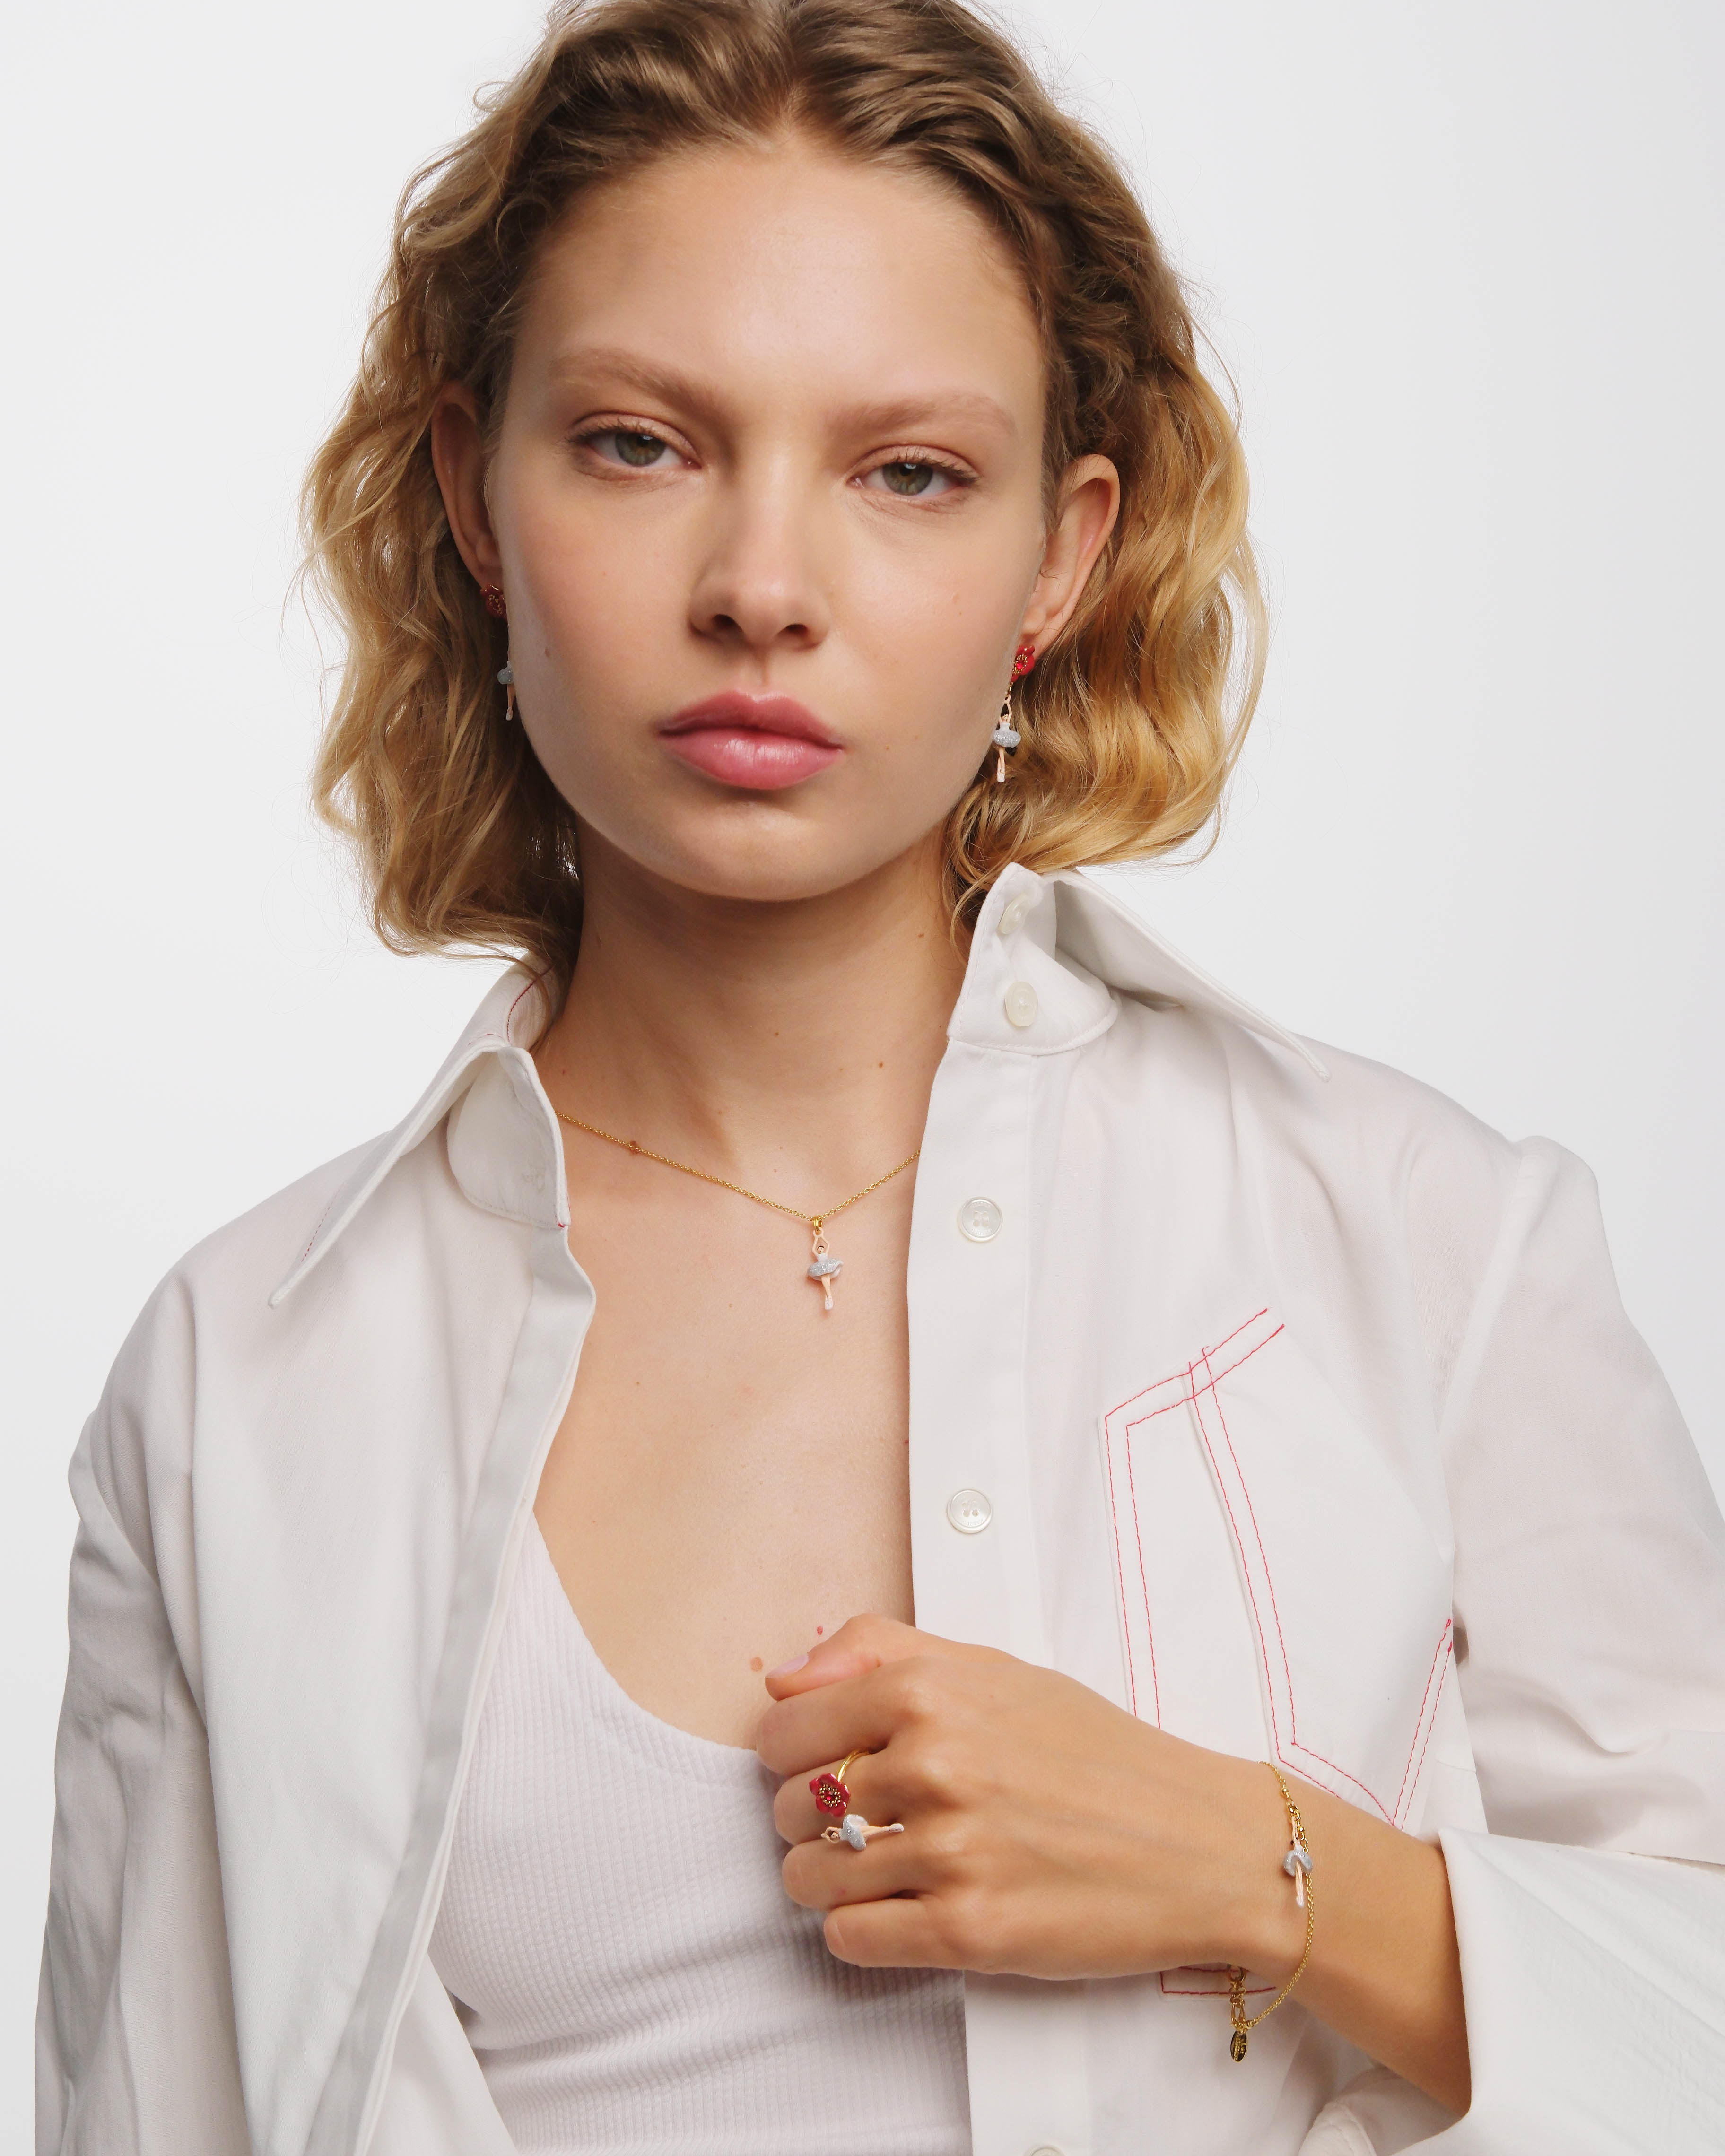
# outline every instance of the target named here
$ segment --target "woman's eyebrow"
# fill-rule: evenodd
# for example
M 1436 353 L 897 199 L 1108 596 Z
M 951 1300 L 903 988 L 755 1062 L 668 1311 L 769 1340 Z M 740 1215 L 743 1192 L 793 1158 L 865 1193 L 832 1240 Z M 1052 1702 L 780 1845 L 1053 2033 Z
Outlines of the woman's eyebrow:
M 1014 439 L 1020 431 L 1009 408 L 984 393 L 953 387 L 847 408 L 839 417 L 844 429 L 880 437 L 911 435 L 926 429 L 954 423 L 983 429 L 1007 440 Z
M 898 397 L 842 406 L 830 416 L 831 431 L 877 438 L 901 437 L 944 424 L 980 427 L 1004 440 L 1014 440 L 1021 430 L 1008 408 L 985 393 L 952 384 Z M 556 385 L 623 386 L 654 399 L 708 417 L 724 417 L 728 400 L 709 386 L 676 368 L 655 363 L 622 347 L 583 346 L 568 350 L 552 359 L 548 373 Z
M 619 385 L 637 390 L 647 397 L 706 413 L 717 410 L 720 400 L 692 377 L 673 367 L 657 365 L 622 347 L 578 346 L 555 356 L 548 369 L 554 385 Z

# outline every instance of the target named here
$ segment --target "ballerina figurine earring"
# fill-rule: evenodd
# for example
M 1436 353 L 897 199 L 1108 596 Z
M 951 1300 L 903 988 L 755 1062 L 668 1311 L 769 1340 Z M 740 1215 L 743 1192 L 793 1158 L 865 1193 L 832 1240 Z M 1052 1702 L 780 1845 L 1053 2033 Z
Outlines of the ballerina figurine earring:
M 516 700 L 512 665 L 506 660 L 495 678 L 506 689 L 506 723 L 514 720 Z M 493 584 L 481 587 L 481 596 L 487 612 L 495 618 L 507 619 L 506 599 L 501 588 Z
M 998 723 L 991 738 L 997 750 L 997 783 L 1004 783 L 1006 777 L 1006 754 L 1019 747 L 1022 737 L 1012 724 L 1012 687 L 1034 666 L 1036 654 L 1034 645 L 1024 644 L 1017 648 L 1010 677 Z

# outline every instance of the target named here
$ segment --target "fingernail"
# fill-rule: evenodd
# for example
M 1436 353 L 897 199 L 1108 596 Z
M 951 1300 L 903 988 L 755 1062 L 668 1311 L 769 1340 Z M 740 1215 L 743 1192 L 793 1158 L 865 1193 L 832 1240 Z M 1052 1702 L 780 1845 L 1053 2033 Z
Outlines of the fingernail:
M 767 1671 L 767 1676 L 771 1678 L 781 1677 L 793 1673 L 805 1666 L 810 1657 L 806 1652 Z

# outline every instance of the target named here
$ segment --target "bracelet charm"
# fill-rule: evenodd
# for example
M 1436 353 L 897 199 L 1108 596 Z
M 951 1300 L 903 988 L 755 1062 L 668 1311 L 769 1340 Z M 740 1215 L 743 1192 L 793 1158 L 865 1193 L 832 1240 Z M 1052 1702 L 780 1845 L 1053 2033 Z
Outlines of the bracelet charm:
M 1234 1966 L 1228 1970 L 1232 2032 L 1230 2043 L 1230 2057 L 1237 2064 L 1246 2057 L 1250 2031 L 1283 2004 L 1304 1974 L 1310 1959 L 1314 1931 L 1315 1894 L 1310 1882 L 1313 1869 L 1298 1808 L 1280 1769 L 1271 1762 L 1264 1762 L 1276 1777 L 1288 1815 L 1291 1844 L 1281 1866 L 1294 1884 L 1296 1907 L 1304 1909 L 1306 1918 L 1305 1946 L 1298 1966 L 1269 2006 L 1249 2019 L 1245 2012 L 1245 1970 Z

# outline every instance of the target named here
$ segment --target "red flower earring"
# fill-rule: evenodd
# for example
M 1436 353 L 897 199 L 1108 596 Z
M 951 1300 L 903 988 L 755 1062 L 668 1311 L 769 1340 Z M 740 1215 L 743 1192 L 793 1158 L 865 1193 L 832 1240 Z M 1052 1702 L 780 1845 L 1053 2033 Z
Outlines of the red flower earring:
M 997 750 L 997 783 L 1004 783 L 1006 777 L 1006 755 L 1016 752 L 1021 742 L 1021 735 L 1012 725 L 1012 687 L 1034 668 L 1037 656 L 1034 645 L 1023 643 L 1015 652 L 1011 675 L 992 741 Z
M 506 598 L 501 588 L 494 585 L 482 585 L 481 590 L 482 601 L 489 614 L 498 619 L 507 619 Z M 506 687 L 506 723 L 513 721 L 516 711 L 516 691 L 511 663 L 507 659 L 496 676 L 499 684 Z

